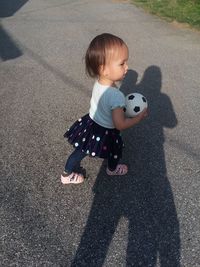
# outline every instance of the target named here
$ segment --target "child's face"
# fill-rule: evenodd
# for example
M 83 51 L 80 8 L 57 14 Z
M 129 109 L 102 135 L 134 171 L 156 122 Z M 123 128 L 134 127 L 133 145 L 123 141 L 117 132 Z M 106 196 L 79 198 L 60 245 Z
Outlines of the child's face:
M 109 57 L 107 62 L 105 66 L 103 68 L 101 73 L 104 79 L 105 79 L 112 84 L 113 83 L 122 80 L 125 76 L 126 73 L 128 69 L 127 60 L 128 62 L 128 50 L 127 46 L 123 45 L 122 47 L 115 48 L 115 50 L 111 51 L 108 56 Z M 101 76 L 100 74 L 100 78 L 101 80 Z

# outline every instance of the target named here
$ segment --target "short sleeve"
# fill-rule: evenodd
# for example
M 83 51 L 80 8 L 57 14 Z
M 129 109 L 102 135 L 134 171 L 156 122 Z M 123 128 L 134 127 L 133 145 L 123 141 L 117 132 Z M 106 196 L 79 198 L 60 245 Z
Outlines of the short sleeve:
M 110 106 L 111 110 L 116 109 L 114 108 L 125 107 L 125 97 L 123 93 L 121 91 L 114 89 L 111 94 L 109 98 Z

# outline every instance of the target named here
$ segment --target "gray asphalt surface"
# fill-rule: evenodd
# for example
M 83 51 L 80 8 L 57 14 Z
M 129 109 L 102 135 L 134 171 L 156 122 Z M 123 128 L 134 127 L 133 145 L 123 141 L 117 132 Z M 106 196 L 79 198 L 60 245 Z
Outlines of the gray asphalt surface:
M 96 0 L 30 0 L 16 1 L 1 1 L 0 6 L 0 126 L 0 178 L 1 219 L 0 236 L 0 266 L 53 267 L 63 266 L 112 267 L 120 266 L 165 267 L 200 267 L 200 261 L 200 125 L 200 33 L 168 23 L 146 13 L 126 1 Z M 122 85 L 122 91 L 126 94 L 137 91 L 143 93 L 148 99 L 150 113 L 148 118 L 139 125 L 123 132 L 125 145 L 123 161 L 129 165 L 129 174 L 124 177 L 108 177 L 105 173 L 105 163 L 100 159 L 84 159 L 83 164 L 87 172 L 87 180 L 81 185 L 63 186 L 60 182 L 60 176 L 67 157 L 72 150 L 62 136 L 73 121 L 88 112 L 89 103 L 93 81 L 85 76 L 83 59 L 86 48 L 93 37 L 103 32 L 109 32 L 121 36 L 128 44 L 130 52 L 129 71 Z

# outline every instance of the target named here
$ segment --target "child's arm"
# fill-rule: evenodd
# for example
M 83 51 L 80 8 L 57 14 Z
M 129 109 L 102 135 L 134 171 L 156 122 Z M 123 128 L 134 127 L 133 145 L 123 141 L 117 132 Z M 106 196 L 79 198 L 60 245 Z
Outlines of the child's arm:
M 123 108 L 117 108 L 113 110 L 112 111 L 112 117 L 115 128 L 119 130 L 123 130 L 131 127 L 138 123 L 148 115 L 147 113 L 147 109 L 146 109 L 135 117 L 131 118 L 126 118 L 125 115 Z

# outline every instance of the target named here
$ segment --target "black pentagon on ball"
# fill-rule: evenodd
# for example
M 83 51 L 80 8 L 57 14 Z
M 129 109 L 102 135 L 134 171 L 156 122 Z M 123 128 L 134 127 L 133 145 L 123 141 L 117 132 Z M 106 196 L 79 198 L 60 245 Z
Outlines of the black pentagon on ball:
M 136 113 L 140 111 L 140 107 L 139 106 L 135 106 L 133 110 L 135 111 L 133 112 L 137 112 Z
M 135 96 L 134 95 L 130 95 L 128 98 L 128 100 L 131 100 L 135 98 Z
M 126 108 L 124 106 L 123 111 L 126 112 Z
M 145 97 L 142 97 L 143 102 L 145 102 L 146 104 L 147 101 Z

